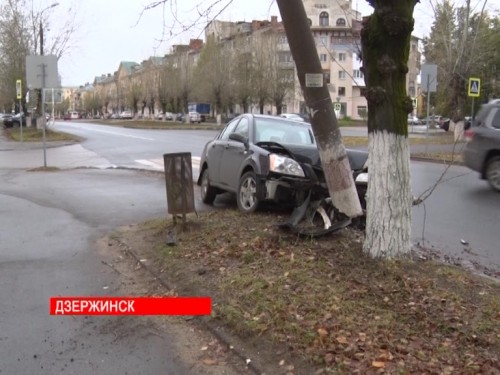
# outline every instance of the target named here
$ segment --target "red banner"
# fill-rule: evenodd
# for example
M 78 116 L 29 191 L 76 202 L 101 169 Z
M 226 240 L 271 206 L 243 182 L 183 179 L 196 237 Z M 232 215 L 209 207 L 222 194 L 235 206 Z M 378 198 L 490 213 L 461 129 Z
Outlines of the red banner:
M 50 315 L 211 315 L 211 298 L 207 297 L 50 297 Z

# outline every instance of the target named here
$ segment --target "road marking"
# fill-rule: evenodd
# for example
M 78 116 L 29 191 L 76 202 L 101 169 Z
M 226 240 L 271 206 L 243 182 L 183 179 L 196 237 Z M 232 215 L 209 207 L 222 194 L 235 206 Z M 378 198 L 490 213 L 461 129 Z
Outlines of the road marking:
M 155 169 L 158 170 L 164 170 L 164 163 L 162 158 L 160 159 L 141 159 L 135 160 L 135 162 Z M 191 157 L 192 164 L 192 168 L 196 170 L 200 170 L 199 169 L 201 158 L 199 157 Z
M 99 129 L 91 128 L 93 127 L 88 127 L 81 125 L 74 125 L 70 126 L 73 128 L 77 128 L 84 129 L 88 131 L 91 131 L 103 133 L 115 135 L 125 137 L 143 140 L 151 141 L 155 141 L 155 139 L 137 136 L 125 134 L 121 134 L 116 132 Z
M 104 133 L 106 133 L 119 136 L 131 138 L 144 140 L 151 141 L 155 141 L 155 139 L 137 136 L 130 135 L 126 134 L 122 134 L 110 131 L 102 130 L 92 129 L 92 131 Z

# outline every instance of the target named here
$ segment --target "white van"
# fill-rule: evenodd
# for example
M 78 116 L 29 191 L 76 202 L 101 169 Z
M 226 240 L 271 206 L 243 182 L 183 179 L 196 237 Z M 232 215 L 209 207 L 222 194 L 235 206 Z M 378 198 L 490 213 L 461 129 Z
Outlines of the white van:
M 70 112 L 70 118 L 73 119 L 78 119 L 79 117 L 79 113 L 77 111 L 74 111 Z

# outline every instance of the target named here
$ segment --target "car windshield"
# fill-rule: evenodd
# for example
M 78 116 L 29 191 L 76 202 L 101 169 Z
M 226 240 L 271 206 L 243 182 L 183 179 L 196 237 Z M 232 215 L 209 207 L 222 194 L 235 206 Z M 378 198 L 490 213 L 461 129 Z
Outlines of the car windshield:
M 255 118 L 255 142 L 274 142 L 282 144 L 314 145 L 314 138 L 310 127 L 301 123 L 290 121 L 285 121 L 277 119 L 265 118 Z

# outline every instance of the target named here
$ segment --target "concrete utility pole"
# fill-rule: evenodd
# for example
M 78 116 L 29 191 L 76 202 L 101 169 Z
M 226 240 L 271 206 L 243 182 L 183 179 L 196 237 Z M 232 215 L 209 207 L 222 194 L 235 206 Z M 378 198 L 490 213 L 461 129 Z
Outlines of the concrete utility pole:
M 334 110 L 329 91 L 325 83 L 323 72 L 314 40 L 302 0 L 277 0 L 291 52 L 296 65 L 298 77 L 311 118 L 312 127 L 318 146 L 325 177 L 334 206 L 349 217 L 354 217 L 362 215 L 362 210 L 355 186 L 351 169 Z

